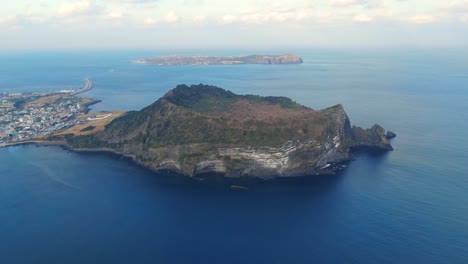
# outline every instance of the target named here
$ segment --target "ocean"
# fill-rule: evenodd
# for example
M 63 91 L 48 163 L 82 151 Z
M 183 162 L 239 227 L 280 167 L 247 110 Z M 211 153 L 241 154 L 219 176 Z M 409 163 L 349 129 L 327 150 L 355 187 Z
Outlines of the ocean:
M 392 142 L 395 150 L 379 156 L 361 154 L 340 174 L 333 176 L 313 176 L 305 180 L 257 184 L 247 191 L 231 190 L 221 186 L 201 185 L 171 174 L 154 173 L 116 156 L 108 154 L 74 153 L 59 147 L 27 145 L 0 149 L 0 263 L 339 263 L 468 263 L 468 138 L 468 50 L 400 48 L 392 49 L 208 50 L 76 51 L 0 52 L 0 93 L 60 90 L 82 86 L 86 77 L 94 80 L 94 89 L 82 95 L 103 101 L 91 107 L 94 112 L 117 109 L 138 110 L 153 102 L 178 84 L 211 84 L 237 93 L 286 96 L 313 109 L 322 109 L 339 103 L 343 104 L 353 124 L 366 127 L 377 123 L 399 135 Z M 134 64 L 129 60 L 150 56 L 174 54 L 236 55 L 288 52 L 298 54 L 306 61 L 301 65 L 188 66 L 162 67 Z

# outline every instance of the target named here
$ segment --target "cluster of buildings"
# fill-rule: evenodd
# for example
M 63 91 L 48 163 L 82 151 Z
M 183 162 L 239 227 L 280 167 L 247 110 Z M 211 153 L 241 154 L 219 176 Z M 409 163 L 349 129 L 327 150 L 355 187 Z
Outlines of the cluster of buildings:
M 40 105 L 32 103 L 24 103 L 32 98 L 25 95 L 18 95 L 4 95 L 0 97 L 0 145 L 22 141 L 34 138 L 38 136 L 46 135 L 59 130 L 84 122 L 86 120 L 77 119 L 76 115 L 84 113 L 86 107 L 82 107 L 79 98 L 72 97 L 60 99 L 52 103 L 44 105 Z

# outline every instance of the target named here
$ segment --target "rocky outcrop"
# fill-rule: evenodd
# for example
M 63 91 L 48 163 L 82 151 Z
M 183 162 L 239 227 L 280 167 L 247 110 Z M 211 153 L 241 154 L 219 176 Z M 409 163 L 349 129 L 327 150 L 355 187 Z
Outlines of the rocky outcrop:
M 111 149 L 116 152 L 131 157 L 137 162 L 153 170 L 170 170 L 184 175 L 200 178 L 214 173 L 232 179 L 250 177 L 266 179 L 324 174 L 331 174 L 342 168 L 341 164 L 352 161 L 352 149 L 392 150 L 391 146 L 382 127 L 375 125 L 369 129 L 352 127 L 342 105 L 338 105 L 318 111 L 302 106 L 284 97 L 264 97 L 248 95 L 238 95 L 213 86 L 198 85 L 189 87 L 182 85 L 169 92 L 155 103 L 137 112 L 131 112 L 109 124 L 104 131 L 89 136 L 67 137 L 70 147 L 77 149 Z
M 396 137 L 397 136 L 394 132 L 390 131 L 387 131 L 386 136 L 387 139 L 392 139 Z
M 352 131 L 352 142 L 351 147 L 355 149 L 360 149 L 383 150 L 393 150 L 393 149 L 385 133 L 385 129 L 380 126 L 376 124 L 371 128 L 365 130 L 359 127 L 353 127 L 351 131 Z

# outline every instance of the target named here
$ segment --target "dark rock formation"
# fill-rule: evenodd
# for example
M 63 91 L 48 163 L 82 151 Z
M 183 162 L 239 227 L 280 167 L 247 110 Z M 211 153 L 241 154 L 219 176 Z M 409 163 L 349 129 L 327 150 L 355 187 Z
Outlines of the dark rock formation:
M 318 111 L 302 106 L 285 97 L 265 97 L 250 95 L 238 95 L 217 87 L 202 85 L 187 86 L 179 85 L 153 104 L 137 112 L 131 112 L 111 122 L 104 131 L 88 136 L 66 136 L 69 146 L 75 149 L 100 150 L 110 150 L 132 158 L 137 162 L 154 170 L 168 170 L 194 177 L 215 174 L 230 178 L 254 177 L 264 179 L 334 173 L 341 163 L 352 160 L 351 149 L 368 148 L 376 150 L 392 150 L 391 146 L 385 135 L 385 130 L 377 125 L 367 130 L 357 127 L 351 128 L 349 119 L 342 106 L 338 105 Z
M 387 139 L 391 139 L 396 137 L 397 136 L 394 132 L 390 131 L 387 131 L 386 136 Z
M 385 131 L 382 127 L 376 124 L 372 128 L 364 130 L 363 128 L 353 126 L 352 131 L 353 144 L 350 146 L 353 148 L 365 148 L 377 150 L 393 150 L 393 149 L 386 136 Z

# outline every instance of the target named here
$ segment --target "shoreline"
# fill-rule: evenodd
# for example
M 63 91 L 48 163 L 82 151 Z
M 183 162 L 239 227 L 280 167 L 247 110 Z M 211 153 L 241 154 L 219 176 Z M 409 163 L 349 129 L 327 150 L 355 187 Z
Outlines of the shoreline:
M 103 101 L 98 99 L 88 98 L 91 100 L 93 100 L 89 102 L 84 104 L 85 108 L 84 114 L 89 114 L 89 113 L 92 109 L 89 107 L 91 106 L 102 102 Z
M 78 153 L 105 153 L 114 155 L 131 160 L 133 162 L 138 165 L 157 172 L 157 170 L 154 170 L 136 161 L 135 156 L 131 155 L 126 155 L 111 149 L 106 148 L 96 149 L 79 148 L 81 149 L 72 148 L 66 141 L 42 140 L 37 139 L 33 140 L 20 141 L 9 143 L 0 144 L 0 149 L 3 148 L 26 145 L 47 146 L 56 146 L 61 147 L 70 151 Z
M 37 140 L 29 140 L 27 141 L 23 141 L 5 144 L 0 144 L 0 149 L 9 147 L 27 145 L 46 146 L 53 146 L 60 147 L 66 150 L 80 154 L 106 154 L 126 160 L 135 165 L 154 173 L 166 172 L 177 175 L 182 178 L 192 180 L 195 182 L 205 182 L 210 183 L 214 178 L 216 183 L 217 179 L 221 178 L 223 183 L 228 184 L 228 187 L 232 185 L 251 185 L 248 183 L 254 183 L 258 182 L 271 183 L 288 181 L 293 182 L 311 179 L 322 176 L 335 176 L 340 174 L 345 169 L 351 160 L 344 160 L 341 162 L 337 162 L 332 165 L 333 169 L 333 172 L 296 176 L 282 176 L 269 179 L 263 179 L 255 177 L 233 178 L 227 177 L 221 174 L 211 173 L 206 174 L 204 178 L 199 175 L 190 175 L 184 174 L 179 171 L 167 169 L 155 169 L 137 161 L 134 155 L 126 155 L 111 149 L 106 148 L 96 149 L 81 148 L 79 149 L 73 148 L 65 141 Z
M 6 143 L 0 144 L 0 148 L 5 148 L 14 146 L 29 145 L 51 146 L 62 146 L 66 145 L 66 142 L 58 141 L 48 141 L 36 139 L 34 139 L 30 140 L 21 141 Z
M 212 173 L 205 174 L 204 177 L 194 176 L 187 175 L 174 170 L 164 169 L 155 169 L 138 162 L 133 156 L 125 155 L 110 149 L 75 149 L 71 147 L 64 141 L 53 141 L 35 140 L 33 141 L 26 141 L 18 142 L 5 146 L 0 145 L 0 149 L 15 146 L 29 145 L 44 146 L 44 147 L 51 146 L 59 147 L 77 154 L 98 154 L 107 155 L 111 158 L 130 163 L 129 165 L 137 166 L 142 169 L 146 170 L 151 173 L 156 177 L 161 177 L 164 179 L 168 179 L 175 184 L 195 184 L 198 186 L 221 187 L 231 191 L 247 191 L 264 186 L 275 185 L 292 184 L 290 185 L 313 183 L 318 180 L 336 179 L 336 177 L 341 177 L 350 161 L 344 161 L 333 166 L 342 167 L 332 173 L 313 174 L 297 176 L 283 177 L 277 177 L 269 179 L 263 179 L 250 176 L 238 178 L 232 178 L 226 177 L 222 174 Z
M 0 144 L 0 148 L 5 148 L 15 146 L 27 145 L 50 146 L 59 146 L 71 151 L 75 152 L 88 153 L 94 152 L 97 153 L 110 153 L 121 156 L 125 158 L 134 159 L 135 157 L 131 155 L 125 155 L 121 153 L 114 150 L 105 148 L 99 149 L 87 149 L 85 148 L 77 149 L 70 147 L 68 143 L 66 141 L 62 141 L 44 140 L 35 139 L 33 140 L 20 141 L 16 142 Z

